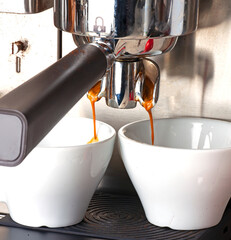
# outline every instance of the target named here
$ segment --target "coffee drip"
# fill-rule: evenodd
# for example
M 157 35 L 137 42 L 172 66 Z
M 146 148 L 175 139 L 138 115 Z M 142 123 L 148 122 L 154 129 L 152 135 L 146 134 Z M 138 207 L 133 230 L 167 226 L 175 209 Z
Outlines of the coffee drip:
M 98 96 L 100 92 L 101 88 L 101 81 L 98 81 L 88 92 L 87 96 L 91 103 L 93 119 L 93 126 L 94 134 L 93 138 L 87 143 L 92 143 L 97 142 L 99 141 L 96 130 L 96 118 L 95 107 L 95 103 L 99 100 L 101 99 Z
M 150 121 L 151 133 L 152 146 L 153 144 L 154 146 L 154 128 L 153 121 L 152 110 L 154 106 L 153 101 L 153 97 L 154 85 L 152 81 L 146 76 L 144 80 L 143 93 L 143 100 L 142 105 L 148 113 Z

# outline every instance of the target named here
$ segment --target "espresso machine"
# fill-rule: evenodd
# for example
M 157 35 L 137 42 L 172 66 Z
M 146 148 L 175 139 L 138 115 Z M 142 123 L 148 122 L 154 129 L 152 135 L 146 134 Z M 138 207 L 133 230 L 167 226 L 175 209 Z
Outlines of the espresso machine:
M 58 28 L 57 43 L 57 53 L 59 60 L 52 65 L 21 84 L 16 84 L 1 94 L 0 105 L 0 165 L 13 167 L 21 163 L 26 156 L 66 113 L 91 118 L 91 109 L 85 94 L 97 81 L 101 81 L 101 89 L 98 96 L 102 100 L 97 103 L 97 119 L 108 123 L 117 129 L 126 123 L 145 118 L 146 114 L 142 106 L 144 85 L 146 75 L 152 82 L 152 97 L 154 118 L 163 118 L 179 116 L 192 116 L 207 117 L 230 120 L 231 116 L 229 89 L 229 81 L 230 73 L 227 65 L 229 57 L 229 20 L 231 5 L 228 0 L 119 0 L 69 0 L 39 1 L 25 0 L 15 7 L 12 1 L 0 1 L 0 12 L 10 18 L 12 14 L 22 14 L 26 17 L 34 13 L 37 15 L 53 6 L 54 28 Z M 227 221 L 211 232 L 205 231 L 174 231 L 167 229 L 152 228 L 145 220 L 137 199 L 133 197 L 135 193 L 116 148 L 108 169 L 99 187 L 99 192 L 93 200 L 83 224 L 69 229 L 62 229 L 47 233 L 47 239 L 184 239 L 218 239 L 216 233 L 227 234 L 229 213 L 225 216 Z M 12 44 L 11 56 L 15 58 L 15 68 L 18 75 L 24 68 L 23 57 L 29 49 L 29 40 L 15 40 Z M 2 225 L 11 227 L 12 235 L 24 237 L 25 232 L 7 218 L 3 218 Z M 26 228 L 32 239 L 44 237 L 45 227 L 35 231 Z M 102 226 L 112 228 L 109 222 L 113 222 L 115 228 L 110 235 Z M 118 204 L 125 213 L 117 213 L 116 207 Z M 112 215 L 102 212 L 107 206 Z M 8 145 L 14 145 L 14 151 L 9 151 Z M 127 215 L 128 204 L 133 215 Z M 65 50 L 70 43 L 73 51 Z M 126 222 L 131 222 L 132 227 L 127 227 Z M 147 229 L 148 233 L 143 235 L 143 228 Z M 96 207 L 96 215 L 90 215 Z M 101 231 L 94 234 L 95 228 Z
M 73 51 L 62 59 L 13 90 L 0 99 L 0 122 L 2 137 L 0 148 L 0 165 L 14 166 L 20 163 L 25 157 L 42 139 L 52 128 L 73 106 L 96 81 L 102 78 L 101 89 L 98 98 L 105 97 L 107 105 L 116 108 L 135 108 L 137 99 L 142 105 L 145 78 L 151 81 L 152 94 L 151 98 L 154 106 L 158 100 L 159 92 L 159 67 L 155 62 L 147 58 L 167 52 L 173 48 L 177 40 L 177 36 L 189 33 L 196 29 L 198 16 L 198 1 L 109 1 L 102 1 L 95 3 L 95 1 L 54 1 L 54 25 L 59 29 L 72 33 L 78 48 Z M 20 52 L 26 45 L 15 43 Z M 20 70 L 20 60 L 16 57 L 17 72 Z M 102 11 L 103 7 L 108 5 L 108 11 Z

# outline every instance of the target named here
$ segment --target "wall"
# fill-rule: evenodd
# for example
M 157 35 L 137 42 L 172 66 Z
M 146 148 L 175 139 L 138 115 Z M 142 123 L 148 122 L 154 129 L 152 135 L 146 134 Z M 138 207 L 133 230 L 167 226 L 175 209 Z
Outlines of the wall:
M 24 15 L 25 14 L 16 14 L 0 13 L 0 54 L 1 52 L 0 61 L 0 96 L 2 96 L 12 89 L 24 82 L 56 61 L 57 57 L 57 30 L 53 24 L 53 10 L 49 9 L 41 13 Z M 18 55 L 21 59 L 21 73 L 16 73 L 16 55 L 12 54 L 12 43 L 16 42 L 19 41 L 28 41 L 28 47 L 23 54 L 19 53 Z

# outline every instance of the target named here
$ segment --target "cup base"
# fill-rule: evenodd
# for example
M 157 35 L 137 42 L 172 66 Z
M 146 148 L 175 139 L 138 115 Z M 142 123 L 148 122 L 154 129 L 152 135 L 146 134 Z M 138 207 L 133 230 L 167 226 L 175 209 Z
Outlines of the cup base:
M 181 219 L 174 216 L 168 217 L 170 218 L 163 219 L 163 217 L 157 216 L 155 217 L 146 215 L 148 222 L 156 226 L 161 227 L 166 227 L 170 228 L 174 230 L 188 230 L 186 231 L 193 230 L 199 230 L 213 227 L 217 225 L 221 221 L 222 217 L 217 218 L 212 220 L 207 218 L 205 219 L 199 219 L 191 217 L 190 216 L 186 219 Z
M 66 227 L 74 225 L 80 223 L 83 219 L 84 217 L 73 219 L 69 220 L 61 219 L 61 221 L 44 221 L 32 219 L 25 219 L 21 218 L 21 219 L 13 217 L 15 216 L 10 215 L 13 221 L 21 225 L 29 227 L 42 227 L 55 228 Z

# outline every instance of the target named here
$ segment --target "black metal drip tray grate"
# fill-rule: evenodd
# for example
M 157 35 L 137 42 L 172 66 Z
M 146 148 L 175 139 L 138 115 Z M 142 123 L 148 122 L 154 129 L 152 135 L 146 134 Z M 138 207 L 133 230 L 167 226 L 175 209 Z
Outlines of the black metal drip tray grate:
M 140 239 L 144 240 L 148 239 L 157 240 L 204 240 L 231 240 L 231 212 L 230 208 L 227 208 L 226 212 L 220 224 L 215 227 L 207 229 L 194 231 L 177 231 L 167 228 L 160 228 L 149 223 L 146 218 L 141 204 L 137 196 L 118 195 L 103 193 L 96 193 L 94 196 L 87 211 L 85 218 L 81 223 L 69 227 L 61 228 L 48 228 L 44 227 L 38 228 L 33 228 L 20 225 L 12 221 L 9 215 L 1 219 L 0 220 L 0 226 L 4 226 L 13 227 L 31 230 L 50 232 L 80 236 L 84 236 L 115 240 L 133 240 Z

